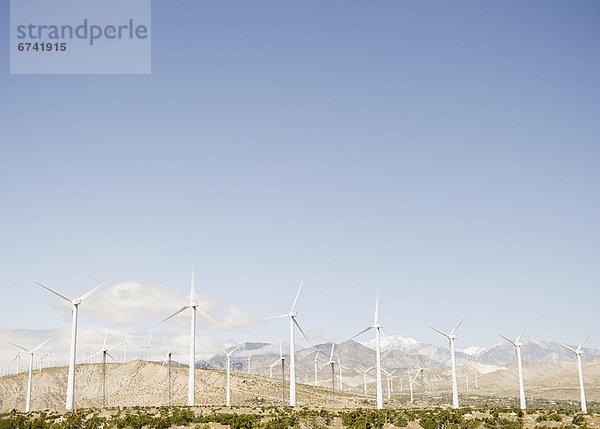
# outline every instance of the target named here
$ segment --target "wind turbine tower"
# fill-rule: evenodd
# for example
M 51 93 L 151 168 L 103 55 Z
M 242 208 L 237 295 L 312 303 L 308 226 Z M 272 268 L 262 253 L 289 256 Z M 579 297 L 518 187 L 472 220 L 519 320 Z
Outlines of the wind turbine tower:
M 75 380 L 76 349 L 77 331 L 77 324 L 79 305 L 87 298 L 108 282 L 108 281 L 103 282 L 103 283 L 76 299 L 72 299 L 40 283 L 37 284 L 67 301 L 72 304 L 72 327 L 70 351 L 70 355 L 68 375 L 66 401 L 66 410 L 72 410 L 74 406 Z
M 318 386 L 318 359 L 320 351 L 320 350 L 317 349 L 317 352 L 315 356 L 314 363 L 314 385 L 317 386 Z
M 570 347 L 563 344 L 560 345 L 569 350 L 575 354 L 578 368 L 581 402 L 581 409 L 583 413 L 587 413 L 587 407 L 584 387 L 584 383 L 582 369 L 582 364 L 581 355 L 585 352 L 583 352 L 582 348 L 585 342 L 586 342 L 590 335 L 588 335 L 579 345 L 576 349 Z
M 174 313 L 161 321 L 160 324 L 189 308 L 192 309 L 191 316 L 190 349 L 189 364 L 188 387 L 188 406 L 195 406 L 195 358 L 196 354 L 195 350 L 196 324 L 196 313 L 199 313 L 217 325 L 218 322 L 198 308 L 199 304 L 195 299 L 194 276 L 194 270 L 192 269 L 190 292 L 190 303 L 182 307 Z
M 30 355 L 29 363 L 28 380 L 28 384 L 26 398 L 26 407 L 25 411 L 26 413 L 30 412 L 31 397 L 32 383 L 32 375 L 33 365 L 34 353 L 43 346 L 51 340 L 47 339 L 36 347 L 30 350 L 22 346 L 12 343 L 15 346 L 29 353 Z
M 413 400 L 413 385 L 417 379 L 420 373 L 424 370 L 423 368 L 419 368 L 416 373 L 414 377 L 411 377 L 410 370 L 408 372 L 409 377 L 410 393 L 410 401 L 412 404 Z
M 229 407 L 231 406 L 231 402 L 230 399 L 231 395 L 230 390 L 230 377 L 231 359 L 231 355 L 240 347 L 238 344 L 238 346 L 231 350 L 232 351 L 227 352 L 222 348 L 219 346 L 217 346 L 226 356 L 227 375 L 226 396 L 226 406 Z
M 526 328 L 526 326 L 520 333 L 517 338 L 513 341 L 502 335 L 500 335 L 501 337 L 513 345 L 515 348 L 517 359 L 518 371 L 519 381 L 520 403 L 520 408 L 525 411 L 526 407 L 526 403 L 524 389 L 523 374 L 522 365 L 521 348 L 523 345 L 521 338 Z
M 457 387 L 456 368 L 455 351 L 455 347 L 454 343 L 457 336 L 454 334 L 463 321 L 465 317 L 454 327 L 450 333 L 446 333 L 432 326 L 429 326 L 434 330 L 448 338 L 449 342 L 450 351 L 451 359 L 452 383 L 452 388 L 453 408 L 455 409 L 459 408 L 458 393 Z
M 296 386 L 295 363 L 295 327 L 297 327 L 307 341 L 310 342 L 302 329 L 296 319 L 297 314 L 294 310 L 302 287 L 302 282 L 301 282 L 292 306 L 288 314 L 271 317 L 270 319 L 289 317 L 290 331 L 290 389 L 289 406 L 296 406 Z
M 377 409 L 383 409 L 383 394 L 382 389 L 381 366 L 381 345 L 380 336 L 382 332 L 382 326 L 379 322 L 378 311 L 378 304 L 379 301 L 377 293 L 376 300 L 374 319 L 374 323 L 357 334 L 350 339 L 353 339 L 374 328 L 376 332 L 376 363 L 377 391 Z

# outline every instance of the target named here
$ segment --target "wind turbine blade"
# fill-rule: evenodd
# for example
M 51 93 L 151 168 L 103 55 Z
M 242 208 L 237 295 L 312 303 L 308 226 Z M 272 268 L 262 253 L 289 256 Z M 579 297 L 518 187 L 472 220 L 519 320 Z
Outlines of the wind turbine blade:
M 190 307 L 187 305 L 182 307 L 181 308 L 171 315 L 160 321 L 159 323 L 162 323 L 168 320 L 176 315 L 180 313 Z
M 450 334 L 451 335 L 453 335 L 456 331 L 460 325 L 461 325 L 465 318 L 464 316 L 452 330 Z
M 160 341 L 163 346 L 167 352 L 168 353 L 169 351 L 165 344 L 160 335 L 158 335 Z
M 35 283 L 42 287 L 55 294 L 71 303 L 74 301 L 61 293 L 53 289 L 38 282 Z
M 384 331 L 380 328 L 379 329 L 382 335 L 388 340 L 388 344 L 389 346 L 392 342 L 391 338 L 386 335 Z
M 447 337 L 451 336 L 450 335 L 430 325 L 429 325 L 431 329 L 432 329 L 443 335 Z
M 50 338 L 48 338 L 48 339 L 44 341 L 44 342 L 40 344 L 32 350 L 30 351 L 33 352 L 34 352 L 41 348 L 43 346 L 50 341 Z
M 298 328 L 308 343 L 310 344 L 310 341 L 300 326 L 295 317 L 292 317 L 292 319 L 294 323 Z
M 370 326 L 366 328 L 357 334 L 350 338 L 350 340 L 351 340 L 357 337 L 370 330 L 371 329 L 373 329 L 373 326 Z
M 107 280 L 99 285 L 93 289 L 89 291 L 80 297 L 79 296 L 78 300 L 83 301 L 84 300 L 95 292 L 100 288 L 109 282 L 111 280 Z
M 198 312 L 199 313 L 211 321 L 215 324 L 219 325 L 219 322 L 217 321 L 213 318 L 203 311 L 199 309 L 196 309 Z
M 301 290 L 303 283 L 303 281 L 301 281 L 299 288 L 296 295 L 292 306 L 290 312 L 291 313 L 293 312 L 295 307 Z
M 281 359 L 276 360 L 272 365 L 271 363 L 270 368 L 272 368 L 276 365 L 280 363 Z
M 374 324 L 377 324 L 378 322 L 378 318 L 379 296 L 377 291 L 376 299 L 376 303 L 374 317 Z
M 24 347 L 14 343 L 11 342 L 9 343 L 29 353 L 33 352 L 32 351 Z
M 234 349 L 229 352 L 229 355 L 232 355 L 235 351 L 241 347 L 241 345 L 238 345 L 238 346 L 234 348 Z
M 577 349 L 578 352 L 581 351 L 582 347 L 586 341 L 587 341 L 591 334 L 589 334 L 580 344 Z
M 334 348 L 335 344 L 336 343 L 332 342 L 332 345 L 330 357 L 330 362 L 333 361 Z
M 88 357 L 88 359 L 90 359 L 104 352 L 102 351 L 104 350 L 101 350 Z
M 265 318 L 262 320 L 268 320 L 280 318 L 285 318 L 289 316 L 289 314 L 285 314 L 283 315 L 279 315 Z
M 116 359 L 108 352 L 106 352 L 107 356 L 108 356 L 116 363 L 118 363 Z
M 317 362 L 318 360 L 318 358 L 320 351 L 321 350 L 317 349 L 317 353 L 316 353 L 314 362 Z
M 190 291 L 190 303 L 193 303 L 195 298 L 194 276 L 194 267 L 192 266 L 191 280 Z
M 511 340 L 504 336 L 500 334 L 498 335 L 500 336 L 507 341 L 512 344 L 516 347 L 516 342 L 512 340 Z M 517 340 L 518 342 L 518 339 Z
M 560 345 L 568 350 L 572 351 L 573 353 L 577 354 L 577 351 L 574 349 L 568 346 L 561 343 L 560 344 Z
M 520 340 L 523 334 L 527 328 L 527 326 L 525 326 L 520 333 L 517 338 L 515 342 Z
M 227 352 L 222 348 L 218 345 L 216 344 L 212 344 L 223 353 L 226 355 L 227 355 Z
M 106 348 L 107 332 L 107 329 L 105 329 L 105 333 L 103 347 L 104 351 Z

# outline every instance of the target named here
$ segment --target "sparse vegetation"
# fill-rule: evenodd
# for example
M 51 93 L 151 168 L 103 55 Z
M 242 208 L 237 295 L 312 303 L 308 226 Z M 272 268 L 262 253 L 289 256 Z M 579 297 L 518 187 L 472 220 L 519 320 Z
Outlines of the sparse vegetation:
M 592 423 L 595 415 L 589 413 L 589 422 L 583 414 L 574 414 L 572 409 L 563 408 L 529 410 L 525 413 L 518 409 L 508 408 L 464 408 L 456 410 L 440 407 L 375 410 L 369 409 L 342 410 L 335 412 L 323 409 L 319 410 L 306 408 L 294 409 L 287 407 L 256 407 L 243 409 L 239 407 L 226 412 L 217 406 L 203 413 L 186 407 L 170 407 L 152 408 L 132 407 L 123 409 L 115 408 L 101 411 L 93 409 L 61 414 L 54 412 L 43 412 L 26 414 L 14 411 L 0 415 L 0 429 L 87 429 L 104 428 L 143 429 L 150 428 L 165 429 L 173 427 L 193 427 L 199 429 L 207 429 L 216 423 L 235 429 L 245 429 L 324 428 L 331 427 L 337 418 L 348 429 L 382 429 L 386 427 L 406 427 L 428 429 L 525 429 L 588 428 L 587 423 L 593 426 L 599 423 Z

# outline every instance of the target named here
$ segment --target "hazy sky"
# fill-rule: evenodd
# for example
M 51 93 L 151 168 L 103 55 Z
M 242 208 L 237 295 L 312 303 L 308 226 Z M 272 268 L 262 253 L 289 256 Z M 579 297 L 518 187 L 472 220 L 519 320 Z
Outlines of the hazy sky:
M 212 304 L 207 307 L 232 322 L 212 336 L 215 340 L 288 338 L 286 321 L 256 322 L 260 318 L 288 311 L 300 280 L 305 284 L 298 304 L 299 322 L 318 339 L 346 339 L 372 322 L 375 293 L 381 293 L 381 320 L 388 335 L 396 334 L 443 346 L 447 342 L 427 324 L 448 330 L 465 314 L 457 347 L 498 343 L 498 332 L 515 337 L 525 323 L 535 338 L 575 343 L 592 331 L 588 345 L 599 348 L 598 311 L 600 276 L 600 4 L 596 1 L 461 1 L 457 2 L 359 1 L 153 1 L 151 76 L 9 76 L 8 30 L 0 32 L 0 164 L 0 264 L 2 297 L 0 328 L 33 330 L 69 327 L 69 311 L 33 282 L 40 281 L 75 296 L 110 278 L 113 283 L 82 307 L 81 326 L 135 332 L 168 329 L 186 334 L 188 318 L 160 328 L 156 323 L 186 302 L 192 264 L 195 268 L 197 288 Z M 124 317 L 123 304 L 135 301 L 149 308 Z M 124 284 L 134 288 L 128 299 L 110 308 Z M 8 1 L 0 4 L 2 29 L 8 27 Z

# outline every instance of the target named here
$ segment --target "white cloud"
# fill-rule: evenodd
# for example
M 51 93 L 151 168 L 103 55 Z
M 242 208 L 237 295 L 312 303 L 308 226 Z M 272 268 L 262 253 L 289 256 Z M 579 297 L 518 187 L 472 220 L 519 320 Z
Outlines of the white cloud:
M 178 290 L 160 284 L 142 285 L 134 281 L 123 281 L 107 288 L 90 297 L 85 304 L 85 313 L 94 319 L 120 326 L 156 324 L 166 317 L 172 314 L 189 302 L 189 296 L 185 295 Z M 214 318 L 221 323 L 215 325 L 199 313 L 197 318 L 198 328 L 203 329 L 207 328 L 219 330 L 243 330 L 248 327 L 256 324 L 255 318 L 250 317 L 249 313 L 235 306 L 217 301 L 207 294 L 197 294 L 196 299 L 199 303 L 198 309 Z M 185 311 L 182 315 L 178 315 L 166 322 L 172 326 L 189 327 L 189 316 Z

